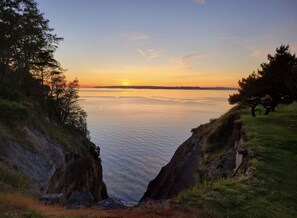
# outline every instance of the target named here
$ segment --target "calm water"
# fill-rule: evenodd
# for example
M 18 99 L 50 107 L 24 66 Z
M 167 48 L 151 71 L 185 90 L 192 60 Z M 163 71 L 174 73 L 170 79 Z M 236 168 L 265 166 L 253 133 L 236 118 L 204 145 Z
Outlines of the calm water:
M 145 191 L 150 180 L 154 179 L 160 170 L 171 158 L 177 147 L 191 135 L 191 129 L 209 121 L 209 119 L 217 117 L 228 110 L 230 106 L 227 101 L 228 95 L 235 91 L 199 90 L 139 90 L 131 89 L 127 90 L 121 89 L 81 89 L 80 94 L 82 98 L 81 104 L 88 114 L 88 125 L 91 135 L 92 141 L 101 148 L 101 156 L 103 167 L 103 177 L 106 184 L 109 196 L 116 198 L 128 204 L 133 204 L 137 203 Z

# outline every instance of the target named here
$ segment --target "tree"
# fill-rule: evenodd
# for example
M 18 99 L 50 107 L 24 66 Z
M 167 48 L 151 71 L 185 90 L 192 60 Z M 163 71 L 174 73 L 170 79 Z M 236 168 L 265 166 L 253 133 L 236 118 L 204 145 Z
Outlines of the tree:
M 31 84 L 27 84 L 30 79 L 28 79 L 33 71 L 42 73 L 44 68 L 51 67 L 55 68 L 59 67 L 59 63 L 55 60 L 53 55 L 56 49 L 58 44 L 62 39 L 51 33 L 54 30 L 49 27 L 49 22 L 37 8 L 37 3 L 33 0 L 2 0 L 0 3 L 0 30 L 1 34 L 0 39 L 0 64 L 4 70 L 2 72 L 2 78 L 6 79 L 11 76 L 15 77 L 15 84 L 19 86 L 24 86 L 25 88 L 29 88 Z M 43 82 L 42 77 L 41 75 L 41 82 Z M 9 75 L 13 73 L 15 75 Z
M 79 87 L 77 78 L 71 82 L 67 83 L 64 72 L 59 63 L 54 57 L 54 53 L 59 43 L 63 39 L 52 33 L 53 29 L 49 27 L 49 22 L 38 9 L 35 0 L 0 0 L 0 87 L 2 92 L 4 91 L 9 94 L 8 90 L 15 89 L 23 95 L 32 96 L 40 102 L 48 112 L 55 115 L 55 119 L 57 119 L 65 125 L 73 127 L 77 129 L 83 134 L 88 137 L 88 133 L 86 121 L 87 116 L 83 109 L 78 105 L 78 89 Z M 11 92 L 11 98 L 14 92 Z M 4 89 L 2 87 L 10 87 Z
M 87 128 L 87 119 L 86 121 L 87 116 L 86 112 L 85 112 L 78 103 L 79 99 L 78 91 L 79 93 L 79 86 L 77 78 L 74 81 L 67 83 L 63 72 L 57 71 L 52 71 L 51 74 L 51 78 L 49 86 L 50 88 L 50 98 L 53 102 L 54 108 L 55 113 L 59 120 L 66 125 L 74 127 L 81 132 L 84 136 L 89 137 L 89 132 Z
M 270 111 L 274 111 L 276 106 L 280 104 L 288 104 L 292 103 L 297 100 L 297 59 L 294 53 L 293 56 L 289 50 L 289 46 L 283 45 L 276 49 L 276 54 L 273 56 L 268 53 L 268 57 L 269 63 L 261 63 L 261 69 L 251 74 L 246 78 L 239 81 L 239 89 L 237 94 L 230 95 L 229 100 L 229 104 L 240 104 L 245 105 L 251 107 L 252 116 L 255 116 L 255 109 L 260 103 L 266 110 L 264 115 L 268 115 Z
M 279 104 L 289 104 L 296 100 L 293 93 L 296 88 L 296 83 L 294 83 L 294 79 L 296 82 L 296 74 L 293 72 L 296 71 L 297 65 L 297 60 L 295 54 L 292 55 L 289 50 L 289 46 L 283 45 L 276 49 L 276 54 L 273 56 L 269 54 L 268 57 L 269 63 L 265 63 L 261 64 L 261 68 L 258 72 L 261 77 L 263 90 L 263 94 L 266 98 L 266 100 L 263 100 L 262 104 L 266 109 L 266 113 L 267 115 L 270 111 L 274 111 L 275 107 Z
M 261 90 L 259 87 L 259 79 L 258 75 L 254 72 L 246 78 L 242 78 L 238 83 L 240 87 L 240 88 L 236 94 L 230 95 L 229 99 L 228 99 L 230 104 L 236 104 L 236 103 L 247 106 L 251 107 L 251 113 L 254 118 L 255 116 L 255 110 L 257 106 L 261 103 Z

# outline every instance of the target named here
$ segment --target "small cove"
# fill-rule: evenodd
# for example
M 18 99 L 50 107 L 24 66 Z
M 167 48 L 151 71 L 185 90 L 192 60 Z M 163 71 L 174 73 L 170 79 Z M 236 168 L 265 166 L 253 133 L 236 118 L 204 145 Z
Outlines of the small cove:
M 88 126 L 92 141 L 101 148 L 101 156 L 103 168 L 103 178 L 107 186 L 109 196 L 120 200 L 126 204 L 131 205 L 136 204 L 142 196 L 146 189 L 149 181 L 155 178 L 162 166 L 166 165 L 173 155 L 177 147 L 187 139 L 191 134 L 191 129 L 209 121 L 209 119 L 218 117 L 232 107 L 227 102 L 227 97 L 235 91 L 233 90 L 149 90 L 127 89 L 108 89 L 82 88 L 80 91 L 81 101 L 80 103 L 88 114 Z

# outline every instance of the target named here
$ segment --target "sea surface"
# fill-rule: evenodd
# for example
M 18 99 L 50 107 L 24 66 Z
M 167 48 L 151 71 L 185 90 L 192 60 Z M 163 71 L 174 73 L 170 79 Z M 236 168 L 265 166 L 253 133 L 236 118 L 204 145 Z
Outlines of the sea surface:
M 92 141 L 101 148 L 101 156 L 103 168 L 103 178 L 107 186 L 108 195 L 121 201 L 128 205 L 136 204 L 140 199 L 146 190 L 148 183 L 156 177 L 162 166 L 166 165 L 173 155 L 178 146 L 191 136 L 191 129 L 209 121 L 212 118 L 218 117 L 231 108 L 227 101 L 228 95 L 236 92 L 233 90 L 153 90 L 131 89 L 111 89 L 81 88 L 80 93 L 81 99 L 80 103 L 88 115 L 88 126 Z

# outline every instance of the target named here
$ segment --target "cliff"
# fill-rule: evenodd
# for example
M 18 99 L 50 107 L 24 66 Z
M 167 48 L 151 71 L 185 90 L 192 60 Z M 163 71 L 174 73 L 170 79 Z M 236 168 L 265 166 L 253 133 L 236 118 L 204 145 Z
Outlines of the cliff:
M 297 173 L 296 169 L 297 157 L 296 145 L 297 141 L 296 133 L 297 129 L 297 103 L 279 106 L 277 111 L 267 115 L 251 116 L 249 109 L 235 107 L 219 118 L 192 130 L 193 135 L 178 148 L 171 160 L 161 171 L 155 179 L 149 183 L 148 188 L 141 201 L 146 203 L 148 198 L 158 199 L 163 198 L 172 198 L 180 203 L 187 209 L 201 209 L 208 214 L 207 217 L 297 217 L 297 206 L 296 202 L 297 194 Z
M 242 124 L 239 120 L 239 108 L 234 108 L 218 119 L 212 120 L 208 123 L 200 126 L 192 130 L 192 136 L 181 145 L 178 148 L 169 163 L 163 167 L 157 177 L 149 183 L 147 190 L 141 200 L 148 198 L 159 199 L 165 199 L 175 197 L 181 191 L 200 184 L 204 181 L 214 180 L 218 178 L 231 176 L 239 171 L 240 167 L 246 171 L 246 164 L 248 160 L 248 151 L 242 148 L 242 146 L 244 139 L 244 132 L 242 129 Z
M 95 150 L 95 146 L 90 148 L 90 152 L 85 155 L 81 155 L 73 153 L 68 153 L 65 157 L 65 161 L 63 165 L 54 173 L 50 180 L 49 187 L 47 193 L 64 193 L 64 196 L 68 199 L 73 192 L 90 192 L 94 198 L 95 201 L 100 201 L 100 200 L 108 198 L 106 188 L 102 178 L 102 170 L 101 161 L 99 158 L 99 151 Z
M 88 139 L 73 128 L 66 127 L 44 112 L 38 103 L 27 100 L 21 102 L 15 103 L 11 101 L 0 99 L 0 182 L 0 191 L 20 191 L 36 195 L 52 192 L 63 193 L 68 198 L 74 191 L 87 191 L 91 193 L 97 201 L 107 198 L 105 185 L 102 178 L 102 170 L 101 161 L 95 145 Z M 66 177 L 60 176 L 57 180 L 57 175 L 62 175 Z

